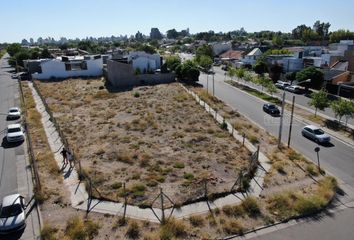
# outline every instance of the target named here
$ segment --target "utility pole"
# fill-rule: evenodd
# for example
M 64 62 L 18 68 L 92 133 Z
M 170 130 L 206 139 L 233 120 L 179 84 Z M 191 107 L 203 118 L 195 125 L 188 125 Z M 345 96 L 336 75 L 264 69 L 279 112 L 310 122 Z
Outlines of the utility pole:
M 209 91 L 208 82 L 208 78 L 209 74 L 207 72 L 207 94 Z
M 292 129 L 293 117 L 294 109 L 295 97 L 293 94 L 292 104 L 291 113 L 290 124 L 289 129 L 288 144 L 288 148 L 290 147 L 291 133 Z
M 213 91 L 212 92 L 214 97 L 215 93 L 215 88 L 214 79 L 215 73 L 213 68 L 212 67 L 213 74 L 212 72 L 213 76 L 212 80 L 213 82 L 213 86 L 212 84 L 213 88 Z
M 282 101 L 281 113 L 280 120 L 279 132 L 278 139 L 278 147 L 280 150 L 281 146 L 281 138 L 282 134 L 283 120 L 284 112 L 285 96 L 285 91 L 283 92 Z

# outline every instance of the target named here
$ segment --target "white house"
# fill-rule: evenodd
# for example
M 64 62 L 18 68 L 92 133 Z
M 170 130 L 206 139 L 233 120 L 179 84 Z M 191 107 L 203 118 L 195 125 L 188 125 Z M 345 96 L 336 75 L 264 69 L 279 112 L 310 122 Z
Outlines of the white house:
M 55 78 L 83 77 L 90 77 L 101 76 L 103 72 L 103 61 L 101 55 L 95 56 L 81 56 L 59 57 L 55 59 L 45 59 L 41 60 L 40 67 L 39 71 L 32 74 L 32 78 L 41 80 Z
M 140 52 L 131 52 L 127 57 L 127 59 L 128 63 L 132 63 L 132 66 L 134 70 L 139 69 L 141 73 L 145 73 L 149 71 L 154 71 L 161 68 L 161 58 L 159 54 L 150 54 L 143 52 L 138 51 Z
M 258 57 L 262 55 L 262 51 L 258 48 L 255 48 L 245 56 L 244 59 L 242 59 L 243 64 L 248 64 L 253 65 L 255 64 L 257 59 L 258 59 Z

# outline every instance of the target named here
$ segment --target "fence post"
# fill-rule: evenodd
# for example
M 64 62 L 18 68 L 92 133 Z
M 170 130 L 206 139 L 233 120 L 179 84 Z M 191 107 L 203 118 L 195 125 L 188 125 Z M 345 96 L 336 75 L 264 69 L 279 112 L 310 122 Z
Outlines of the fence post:
M 245 133 L 243 133 L 243 141 L 242 146 L 244 146 L 245 140 Z
M 160 197 L 161 205 L 162 217 L 162 221 L 161 219 L 162 224 L 165 223 L 165 219 L 164 206 L 164 196 L 162 188 L 160 188 Z
M 256 159 L 258 163 L 259 158 L 259 154 L 260 146 L 259 144 L 257 147 L 257 152 Z
M 215 108 L 215 120 L 217 120 L 217 110 Z
M 127 201 L 126 186 L 124 181 L 123 186 L 124 201 L 124 207 L 123 218 L 124 223 L 125 221 L 126 211 L 127 205 Z
M 207 201 L 208 201 L 208 197 L 207 186 L 207 181 L 205 178 L 204 183 L 204 196 L 206 200 Z

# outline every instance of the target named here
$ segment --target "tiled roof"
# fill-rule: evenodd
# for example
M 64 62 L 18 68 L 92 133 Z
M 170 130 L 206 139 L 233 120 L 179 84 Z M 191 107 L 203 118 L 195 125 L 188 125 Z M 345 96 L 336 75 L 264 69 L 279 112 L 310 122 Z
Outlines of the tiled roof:
M 242 59 L 244 54 L 244 51 L 238 51 L 232 50 L 228 50 L 228 51 L 220 55 L 220 58 L 238 59 Z

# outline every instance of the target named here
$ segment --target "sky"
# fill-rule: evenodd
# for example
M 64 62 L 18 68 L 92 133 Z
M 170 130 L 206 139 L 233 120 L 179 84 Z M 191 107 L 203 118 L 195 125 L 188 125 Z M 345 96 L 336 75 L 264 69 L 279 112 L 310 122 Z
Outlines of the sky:
M 312 27 L 315 20 L 331 23 L 330 31 L 341 29 L 346 29 L 354 31 L 354 0 L 341 0 L 337 1 L 329 0 L 149 0 L 48 0 L 0 0 L 0 42 L 19 42 L 24 39 L 43 37 L 53 37 L 57 40 L 61 37 L 72 38 L 84 38 L 88 36 L 98 37 L 116 35 L 131 35 L 139 31 L 148 36 L 151 28 L 156 26 L 163 33 L 170 29 L 174 28 L 178 31 L 189 28 L 191 33 L 212 30 L 216 32 L 226 32 L 243 28 L 248 32 L 267 30 L 289 32 L 297 26 L 303 24 Z

